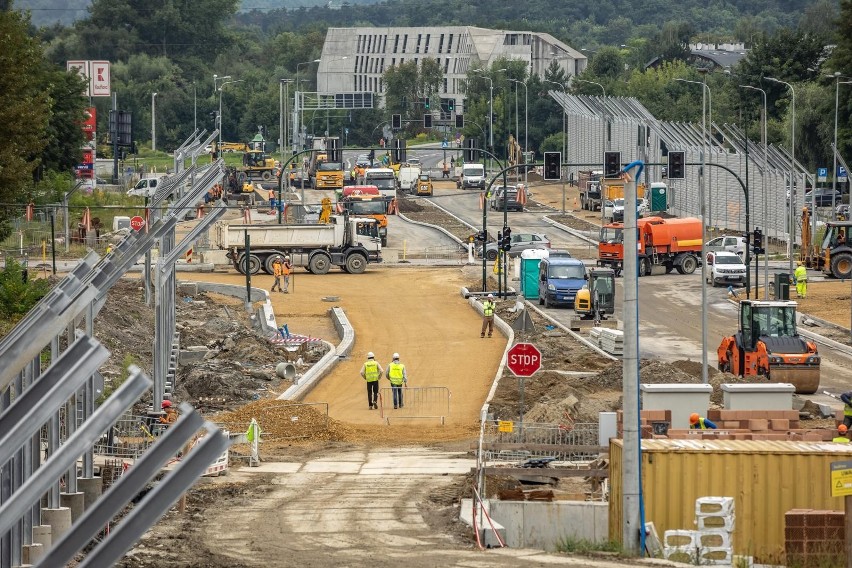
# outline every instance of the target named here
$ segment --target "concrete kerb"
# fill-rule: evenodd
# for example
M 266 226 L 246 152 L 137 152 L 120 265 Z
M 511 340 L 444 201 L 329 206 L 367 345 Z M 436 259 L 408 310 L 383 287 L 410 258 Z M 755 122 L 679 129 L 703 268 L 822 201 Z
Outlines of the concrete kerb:
M 617 361 L 621 359 L 608 353 L 584 337 L 562 324 L 540 309 L 530 301 L 525 300 L 525 303 L 528 309 L 531 309 L 549 321 L 554 325 L 566 332 L 579 341 L 599 354 L 613 361 Z
M 599 244 L 598 241 L 588 237 L 575 229 L 569 227 L 558 222 L 553 220 L 546 216 L 543 217 L 545 222 L 554 227 L 564 231 L 570 234 L 575 237 L 585 241 L 590 244 L 596 245 Z

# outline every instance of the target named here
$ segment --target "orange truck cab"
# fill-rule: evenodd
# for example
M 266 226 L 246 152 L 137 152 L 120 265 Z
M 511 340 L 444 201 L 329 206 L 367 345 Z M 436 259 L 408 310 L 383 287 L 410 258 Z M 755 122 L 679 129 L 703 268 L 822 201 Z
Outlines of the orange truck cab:
M 675 218 L 647 217 L 637 219 L 638 269 L 639 276 L 650 275 L 654 267 L 659 267 L 667 274 L 674 270 L 681 274 L 692 274 L 700 263 L 700 255 L 702 247 L 702 235 L 701 220 L 696 218 Z M 601 227 L 597 266 L 613 268 L 617 276 L 622 271 L 624 258 L 623 239 L 624 223 L 611 223 Z
M 339 194 L 338 212 L 347 211 L 351 214 L 360 217 L 370 217 L 376 219 L 382 246 L 387 246 L 387 229 L 388 223 L 387 218 L 388 200 L 381 193 L 377 186 L 369 185 L 346 186 Z

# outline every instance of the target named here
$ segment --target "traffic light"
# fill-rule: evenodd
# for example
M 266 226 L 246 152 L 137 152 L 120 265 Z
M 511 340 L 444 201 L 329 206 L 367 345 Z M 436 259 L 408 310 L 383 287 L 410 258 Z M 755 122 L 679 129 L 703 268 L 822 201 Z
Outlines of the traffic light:
M 511 245 L 511 230 L 509 227 L 505 227 L 502 235 L 502 239 L 500 242 L 500 247 L 503 252 L 509 252 Z
M 762 232 L 759 228 L 755 228 L 753 232 L 753 252 L 756 254 L 764 254 L 763 243 L 763 236 Z
M 471 137 L 465 139 L 466 146 L 464 151 L 463 158 L 464 162 L 468 163 L 477 161 L 479 157 L 478 143 L 476 138 Z
M 455 127 L 460 129 L 465 127 L 464 126 L 464 116 L 461 114 L 459 114 L 455 116 Z
M 423 101 L 424 107 L 426 110 L 430 109 L 430 101 L 429 97 L 424 97 Z
M 544 152 L 544 181 L 557 181 L 561 179 L 561 152 Z
M 455 99 L 453 98 L 449 98 L 448 101 L 447 105 L 449 112 L 453 112 L 455 109 Z
M 424 128 L 431 128 L 432 126 L 432 115 L 428 113 L 427 113 L 423 115 L 423 118 Z
M 668 158 L 667 179 L 685 179 L 685 152 L 681 151 L 668 151 Z
M 616 151 L 606 151 L 604 158 L 604 177 L 617 177 L 621 170 L 621 153 Z
M 393 114 L 392 117 L 392 129 L 396 129 L 397 130 L 402 128 L 402 119 L 401 114 Z

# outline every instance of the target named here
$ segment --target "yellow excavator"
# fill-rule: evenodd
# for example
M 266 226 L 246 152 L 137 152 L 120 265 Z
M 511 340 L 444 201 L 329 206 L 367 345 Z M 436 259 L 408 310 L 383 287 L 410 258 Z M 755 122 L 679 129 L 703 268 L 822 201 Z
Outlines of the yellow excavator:
M 822 271 L 825 275 L 840 279 L 849 279 L 852 274 L 852 247 L 850 243 L 849 235 L 852 228 L 852 220 L 838 220 L 825 222 L 824 231 L 820 244 L 812 242 L 814 237 L 811 233 L 811 219 L 808 209 L 804 208 L 802 214 L 802 248 L 801 259 L 805 266 Z
M 614 312 L 615 273 L 611 268 L 599 267 L 594 267 L 589 269 L 586 276 L 587 282 L 576 294 L 574 305 L 575 314 L 583 319 L 593 318 L 596 325 Z

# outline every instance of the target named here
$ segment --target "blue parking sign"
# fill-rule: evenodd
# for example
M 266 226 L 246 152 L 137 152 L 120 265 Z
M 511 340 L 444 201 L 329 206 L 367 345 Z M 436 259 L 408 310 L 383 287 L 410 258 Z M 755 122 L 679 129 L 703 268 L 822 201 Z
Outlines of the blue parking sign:
M 837 173 L 837 180 L 840 182 L 846 182 L 847 180 L 847 173 L 846 169 L 842 166 L 838 166 Z
M 827 168 L 817 168 L 817 181 L 820 182 L 826 182 L 827 180 Z

